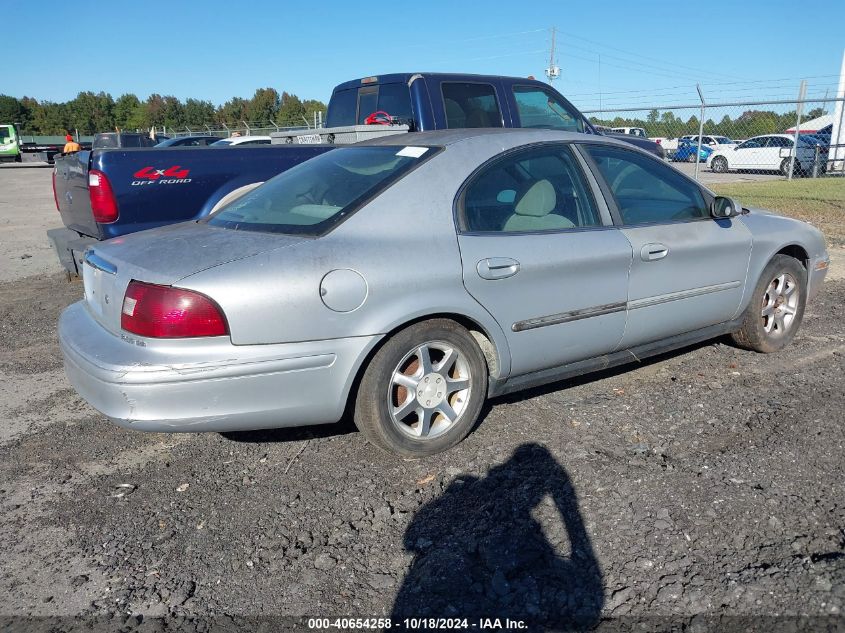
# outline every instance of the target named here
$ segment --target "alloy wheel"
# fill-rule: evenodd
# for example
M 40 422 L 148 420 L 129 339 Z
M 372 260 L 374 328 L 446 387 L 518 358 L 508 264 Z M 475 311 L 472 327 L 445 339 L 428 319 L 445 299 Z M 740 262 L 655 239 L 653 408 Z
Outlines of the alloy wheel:
M 782 336 L 791 328 L 797 313 L 800 296 L 798 289 L 798 283 L 790 273 L 782 273 L 774 278 L 767 287 L 763 297 L 761 315 L 764 331 L 771 336 Z
M 464 354 L 454 345 L 441 341 L 431 341 L 418 346 L 406 354 L 393 371 L 387 395 L 390 418 L 397 429 L 414 439 L 425 439 L 437 437 L 448 431 L 458 420 L 465 410 L 470 399 L 471 377 L 470 364 Z

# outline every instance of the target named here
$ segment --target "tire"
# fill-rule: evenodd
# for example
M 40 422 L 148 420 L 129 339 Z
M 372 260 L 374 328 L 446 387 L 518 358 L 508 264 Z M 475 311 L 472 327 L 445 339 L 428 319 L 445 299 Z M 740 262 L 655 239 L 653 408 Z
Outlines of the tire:
M 727 161 L 724 157 L 718 156 L 713 159 L 711 163 L 711 171 L 718 173 L 726 173 L 728 170 L 728 166 Z
M 761 275 L 744 314 L 741 329 L 732 335 L 733 341 L 741 347 L 763 353 L 772 353 L 781 350 L 792 341 L 802 322 L 807 297 L 807 272 L 800 262 L 792 257 L 784 255 L 776 255 L 768 264 Z
M 696 161 L 696 157 L 698 153 L 697 150 L 692 153 L 686 158 L 686 161 L 690 163 L 695 163 Z
M 790 158 L 785 158 L 781 163 L 779 171 L 784 176 L 788 176 L 789 174 Z M 800 163 L 796 160 L 793 166 L 792 176 L 797 176 L 800 172 Z
M 412 325 L 389 338 L 372 358 L 361 379 L 355 402 L 354 421 L 358 429 L 376 446 L 404 457 L 417 458 L 435 454 L 451 448 L 466 437 L 476 422 L 486 398 L 488 373 L 486 361 L 480 348 L 468 331 L 457 323 L 446 319 L 434 319 Z M 448 387 L 442 391 L 438 385 L 441 380 Z M 427 356 L 427 364 L 420 361 Z

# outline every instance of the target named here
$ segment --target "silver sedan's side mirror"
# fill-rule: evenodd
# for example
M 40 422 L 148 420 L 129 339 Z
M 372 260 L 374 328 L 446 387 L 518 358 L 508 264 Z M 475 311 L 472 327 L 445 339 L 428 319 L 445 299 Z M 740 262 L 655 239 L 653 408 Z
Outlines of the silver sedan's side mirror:
M 711 214 L 715 219 L 720 219 L 736 217 L 742 213 L 742 205 L 735 199 L 721 196 L 717 196 L 711 205 Z

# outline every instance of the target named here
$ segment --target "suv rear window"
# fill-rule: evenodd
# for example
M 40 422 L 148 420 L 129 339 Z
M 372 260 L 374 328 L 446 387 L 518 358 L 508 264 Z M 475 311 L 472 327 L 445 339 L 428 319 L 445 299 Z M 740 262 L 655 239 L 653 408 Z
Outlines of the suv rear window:
M 529 128 L 542 128 L 559 129 L 568 131 L 583 132 L 585 128 L 583 116 L 563 102 L 550 90 L 533 85 L 531 86 L 513 86 L 513 92 L 520 120 L 520 127 Z M 625 133 L 626 128 L 613 128 L 613 132 Z
M 333 127 L 354 125 L 357 117 L 357 89 L 334 91 L 329 103 L 326 120 L 327 127 Z
M 239 230 L 308 235 L 314 236 L 323 234 L 378 193 L 397 181 L 413 168 L 438 152 L 438 148 L 428 147 L 374 146 L 350 147 L 336 149 L 304 162 L 282 173 L 221 209 L 207 220 L 210 225 Z
M 503 127 L 501 114 L 493 85 L 481 83 L 461 83 L 443 82 L 441 88 L 448 128 L 498 128 Z
M 410 125 L 413 121 L 413 114 L 410 99 L 409 87 L 404 83 L 390 83 L 388 84 L 369 85 L 334 92 L 329 104 L 326 120 L 326 127 L 347 126 L 364 123 L 365 119 L 371 114 L 378 111 L 384 111 L 401 122 Z
M 138 147 L 152 147 L 157 143 L 146 135 L 130 133 L 99 133 L 95 135 L 92 146 L 93 149 L 123 148 Z

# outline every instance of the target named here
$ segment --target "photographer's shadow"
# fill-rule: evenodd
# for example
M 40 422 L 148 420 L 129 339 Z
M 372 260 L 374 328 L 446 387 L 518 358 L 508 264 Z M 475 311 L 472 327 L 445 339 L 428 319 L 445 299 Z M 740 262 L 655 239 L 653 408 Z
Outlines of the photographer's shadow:
M 427 617 L 480 618 L 521 620 L 528 625 L 569 629 L 586 629 L 598 624 L 603 603 L 602 574 L 578 508 L 577 497 L 567 474 L 545 447 L 528 443 L 518 448 L 507 462 L 492 469 L 484 478 L 462 477 L 452 482 L 442 495 L 420 509 L 405 532 L 404 547 L 416 555 L 397 595 L 391 616 L 400 626 L 405 618 Z M 545 497 L 549 498 L 554 509 L 539 510 Z M 543 514 L 543 526 L 532 514 Z

